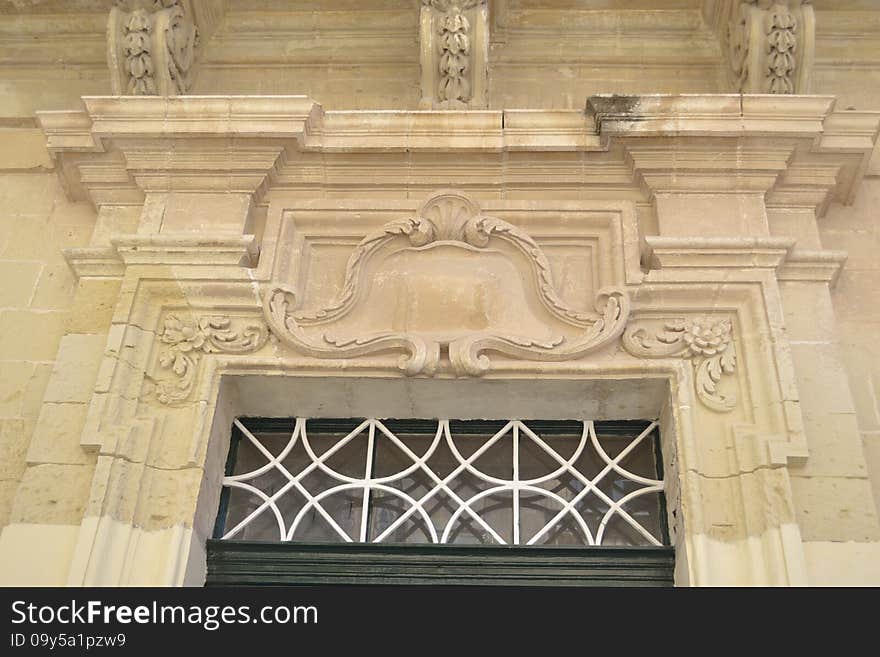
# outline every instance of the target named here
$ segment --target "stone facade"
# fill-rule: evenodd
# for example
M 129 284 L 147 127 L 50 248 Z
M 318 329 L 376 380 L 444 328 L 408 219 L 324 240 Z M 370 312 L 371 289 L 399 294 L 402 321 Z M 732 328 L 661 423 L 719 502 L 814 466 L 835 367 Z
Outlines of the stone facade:
M 659 417 L 678 585 L 880 584 L 880 314 L 880 155 L 876 146 L 880 118 L 880 10 L 860 1 L 667 0 L 646 2 L 342 0 L 316 12 L 312 1 L 81 2 L 34 0 L 0 7 L 0 269 L 6 282 L 0 291 L 0 524 L 0 583 L 35 585 L 201 584 L 233 416 L 307 414 L 327 404 L 353 415 L 480 417 L 513 411 L 600 420 Z

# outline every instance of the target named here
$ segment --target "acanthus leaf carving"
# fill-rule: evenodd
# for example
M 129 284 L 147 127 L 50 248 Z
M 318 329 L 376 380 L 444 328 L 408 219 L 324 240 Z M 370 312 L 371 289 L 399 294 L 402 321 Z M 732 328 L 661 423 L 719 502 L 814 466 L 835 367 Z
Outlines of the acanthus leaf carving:
M 602 289 L 597 296 L 596 313 L 580 312 L 573 309 L 560 298 L 554 286 L 550 264 L 539 245 L 524 231 L 501 219 L 481 214 L 477 205 L 464 195 L 451 191 L 435 194 L 414 217 L 393 221 L 362 239 L 349 258 L 341 292 L 324 308 L 308 310 L 299 308 L 297 292 L 288 286 L 278 283 L 271 284 L 264 294 L 264 313 L 270 329 L 282 343 L 310 356 L 321 358 L 346 358 L 393 350 L 405 351 L 398 367 L 407 375 L 433 375 L 437 370 L 442 349 L 447 348 L 453 373 L 462 376 L 480 376 L 491 367 L 485 352 L 498 352 L 518 359 L 554 361 L 577 359 L 612 344 L 623 333 L 630 310 L 629 298 L 622 288 Z M 507 255 L 527 264 L 538 301 L 549 316 L 548 327 L 554 327 L 547 336 L 518 335 L 508 331 L 476 330 L 437 335 L 434 331 L 377 331 L 349 336 L 335 325 L 345 319 L 366 296 L 371 280 L 365 271 L 371 260 L 381 253 L 385 255 L 407 251 L 423 258 L 440 246 L 479 256 L 497 254 L 495 242 L 505 245 Z
M 205 315 L 196 319 L 182 318 L 174 314 L 170 314 L 165 317 L 159 339 L 166 346 L 159 355 L 159 365 L 165 369 L 169 369 L 175 378 L 169 381 L 157 381 L 157 398 L 163 404 L 179 403 L 186 400 L 193 388 L 200 354 L 225 353 L 246 353 L 256 351 L 264 345 L 268 338 L 268 333 L 263 323 L 246 323 L 240 328 L 234 328 L 232 318 L 220 315 Z
M 645 358 L 683 357 L 692 360 L 695 370 L 695 385 L 698 398 L 709 408 L 718 412 L 731 412 L 738 401 L 734 393 L 723 394 L 718 388 L 724 375 L 733 375 L 736 370 L 736 354 L 732 334 L 732 321 L 724 317 L 700 316 L 691 318 L 666 321 L 659 326 L 647 320 L 636 322 L 625 330 L 622 342 L 626 351 L 635 356 Z

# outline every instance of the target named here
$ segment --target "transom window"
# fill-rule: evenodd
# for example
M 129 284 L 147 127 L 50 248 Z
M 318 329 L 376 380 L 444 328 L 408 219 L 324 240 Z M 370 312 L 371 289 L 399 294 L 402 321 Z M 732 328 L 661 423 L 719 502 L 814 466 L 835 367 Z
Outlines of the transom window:
M 657 422 L 619 422 L 512 420 L 499 421 L 350 419 L 243 419 L 235 420 L 215 537 L 222 540 L 316 543 L 337 542 L 427 544 L 553 546 L 657 546 L 668 545 Z

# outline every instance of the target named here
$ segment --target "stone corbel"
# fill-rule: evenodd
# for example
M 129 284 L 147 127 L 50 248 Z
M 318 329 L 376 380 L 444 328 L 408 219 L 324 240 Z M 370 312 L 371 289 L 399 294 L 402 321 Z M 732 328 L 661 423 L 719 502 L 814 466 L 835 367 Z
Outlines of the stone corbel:
M 741 0 L 733 3 L 727 29 L 726 39 L 730 76 L 734 90 L 744 93 L 796 94 L 809 94 L 815 47 L 815 15 L 810 0 Z
M 151 95 L 170 96 L 188 93 L 192 85 L 200 43 L 209 36 L 221 16 L 224 2 L 220 0 L 117 0 L 110 12 L 107 29 L 107 48 L 108 62 L 111 72 L 111 86 L 114 95 Z
M 485 108 L 487 104 L 488 56 L 488 40 L 489 30 L 487 0 L 422 0 L 420 19 L 420 50 L 422 95 L 420 106 L 424 109 L 446 109 Z

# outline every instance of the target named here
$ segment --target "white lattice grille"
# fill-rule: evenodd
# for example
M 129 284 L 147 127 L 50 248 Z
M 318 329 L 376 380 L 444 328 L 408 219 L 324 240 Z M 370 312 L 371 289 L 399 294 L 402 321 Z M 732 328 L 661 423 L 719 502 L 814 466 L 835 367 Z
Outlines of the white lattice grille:
M 604 544 L 663 545 L 662 479 L 658 478 L 654 438 L 657 422 L 647 423 L 634 432 L 603 436 L 592 422 L 568 423 L 569 432 L 561 432 L 546 423 L 514 420 L 491 424 L 440 420 L 414 430 L 411 423 L 368 419 L 328 428 L 325 421 L 296 418 L 291 431 L 248 429 L 248 421 L 235 420 L 241 439 L 223 483 L 228 489 L 221 511 L 222 539 L 439 543 L 553 544 L 598 545 Z

